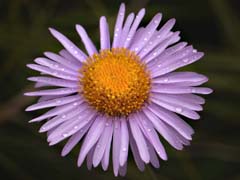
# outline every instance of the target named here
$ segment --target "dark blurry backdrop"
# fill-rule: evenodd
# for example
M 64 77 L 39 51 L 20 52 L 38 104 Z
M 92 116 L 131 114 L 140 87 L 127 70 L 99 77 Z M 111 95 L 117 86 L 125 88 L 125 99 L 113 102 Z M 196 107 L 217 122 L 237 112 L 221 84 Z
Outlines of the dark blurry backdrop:
M 121 0 L 102 0 L 96 1 L 88 0 L 0 0 L 0 122 L 0 180 L 32 180 L 55 179 L 60 180 L 71 179 L 75 180 L 84 179 L 99 179 L 103 180 L 118 179 L 113 177 L 112 169 L 104 173 L 100 168 L 88 171 L 85 165 L 78 169 L 76 164 L 79 147 L 65 158 L 59 157 L 63 143 L 49 148 L 44 135 L 38 133 L 39 124 L 28 124 L 27 121 L 43 112 L 24 113 L 24 108 L 37 100 L 21 96 L 23 92 L 32 88 L 32 84 L 26 80 L 27 77 L 36 74 L 25 67 L 25 63 L 31 63 L 34 58 L 41 55 L 45 51 L 51 51 L 58 52 L 62 47 L 48 32 L 48 27 L 55 27 L 71 39 L 81 47 L 80 39 L 75 30 L 75 23 L 82 24 L 87 30 L 95 43 L 99 45 L 99 37 L 98 20 L 101 15 L 107 15 L 112 30 Z M 182 151 L 177 151 L 165 143 L 169 158 L 167 162 L 161 162 L 161 169 L 154 169 L 149 165 L 143 173 L 138 171 L 130 155 L 127 175 L 124 179 L 133 180 L 137 179 L 168 180 L 176 179 L 191 180 L 218 180 L 222 179 L 239 180 L 240 174 L 240 83 L 240 0 L 131 0 L 126 2 L 128 12 L 132 11 L 136 12 L 144 6 L 148 11 L 142 25 L 147 23 L 153 15 L 159 11 L 163 13 L 163 22 L 170 18 L 174 17 L 178 20 L 174 30 L 181 30 L 181 35 L 184 41 L 191 43 L 198 49 L 205 52 L 205 58 L 186 69 L 195 71 L 208 75 L 210 80 L 206 85 L 214 89 L 214 93 L 207 97 L 207 102 L 200 121 L 191 122 L 187 120 L 196 130 L 191 146 L 186 148 Z

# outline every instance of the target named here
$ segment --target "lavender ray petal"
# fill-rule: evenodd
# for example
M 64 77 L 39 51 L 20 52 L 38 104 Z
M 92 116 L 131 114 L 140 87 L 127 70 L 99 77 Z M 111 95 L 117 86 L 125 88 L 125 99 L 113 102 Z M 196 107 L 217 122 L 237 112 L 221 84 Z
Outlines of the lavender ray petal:
M 70 74 L 56 70 L 53 70 L 47 67 L 42 66 L 40 65 L 32 64 L 28 64 L 27 67 L 29 68 L 43 73 L 49 75 L 60 78 L 73 81 L 77 81 L 79 80 L 77 76 L 74 76 Z
M 161 119 L 175 129 L 182 135 L 187 139 L 191 140 L 192 139 L 191 136 L 194 132 L 194 131 L 190 125 L 189 125 L 184 121 L 177 115 L 174 113 L 164 109 L 156 105 L 152 104 L 151 103 L 148 107 L 149 110 L 151 111 Z
M 79 87 L 78 83 L 74 81 L 66 80 L 57 78 L 47 77 L 37 76 L 35 77 L 29 77 L 28 80 L 31 81 L 45 83 L 49 85 L 55 86 L 64 87 L 74 88 Z
M 152 144 L 148 141 L 147 142 L 148 147 L 150 156 L 150 163 L 154 166 L 152 167 L 159 168 L 160 166 L 160 165 L 157 154 L 156 153 Z
M 106 122 L 104 131 L 96 145 L 96 146 L 93 156 L 93 166 L 96 167 L 98 166 L 102 159 L 104 155 L 105 150 L 107 145 L 107 143 L 110 137 L 112 136 L 113 130 L 112 120 L 110 119 L 108 120 L 106 121 L 108 122 Z
M 134 13 L 130 13 L 132 14 L 129 14 L 123 27 L 121 34 L 121 38 L 119 43 L 119 47 L 122 47 L 123 46 L 125 42 L 130 29 L 132 23 L 134 19 Z
M 85 61 L 87 57 L 80 49 L 65 36 L 59 32 L 52 28 L 49 28 L 50 31 L 53 36 L 63 45 L 66 50 L 70 53 L 77 59 L 81 62 L 85 62 Z
M 97 117 L 94 122 L 87 134 L 82 145 L 79 155 L 78 160 L 78 166 L 81 166 L 87 154 L 91 148 L 95 145 L 103 131 L 105 126 L 106 120 L 104 117 Z
M 155 98 L 153 98 L 152 96 L 151 101 L 157 105 L 162 107 L 168 110 L 179 114 L 194 120 L 198 120 L 200 117 L 200 115 L 194 111 L 188 109 L 183 107 L 184 106 L 178 106 L 173 104 L 169 102 L 164 101 L 158 98 L 159 99 Z
M 61 153 L 62 156 L 66 156 L 77 144 L 82 138 L 86 133 L 90 127 L 91 125 L 91 123 L 89 123 L 73 135 L 70 138 L 63 148 L 63 149 Z
M 96 150 L 96 145 L 94 145 L 90 150 L 87 155 L 87 159 L 86 157 L 87 161 L 87 166 L 88 170 L 91 170 L 93 165 L 93 155 L 95 148 Z
M 125 42 L 124 43 L 123 47 L 128 48 L 130 45 L 132 41 L 135 36 L 135 34 L 139 25 L 145 14 L 145 9 L 141 9 L 138 13 L 130 29 Z
M 146 142 L 142 133 L 139 126 L 136 121 L 137 121 L 137 117 L 134 116 L 134 115 L 129 117 L 129 122 L 132 134 L 135 141 L 137 145 L 139 153 L 141 158 L 145 163 L 149 163 L 150 159 L 150 157 L 147 147 Z
M 120 154 L 119 158 L 120 166 L 123 166 L 127 161 L 128 154 L 129 142 L 129 137 L 127 123 L 127 119 L 123 118 L 121 120 L 121 141 L 120 150 Z
M 58 62 L 58 63 L 63 65 L 74 71 L 78 71 L 80 69 L 81 65 L 81 63 L 79 62 L 75 62 L 68 60 L 70 59 L 65 59 L 65 58 L 60 56 L 60 55 L 50 52 L 45 52 L 44 55 L 50 59 L 54 60 L 52 61 Z
M 156 34 L 156 35 L 151 38 L 149 42 L 152 42 L 150 43 L 149 43 L 144 47 L 145 51 L 141 51 L 139 55 L 140 57 L 144 57 L 146 55 L 151 51 L 152 51 L 154 47 L 155 47 L 164 40 L 165 40 L 169 33 L 170 34 L 171 34 L 170 31 L 174 25 L 176 21 L 175 19 L 171 19 L 165 23 L 162 27 Z
M 100 33 L 100 42 L 101 50 L 105 49 L 109 49 L 111 48 L 110 41 L 109 25 L 108 24 L 105 16 L 102 16 L 100 19 L 99 25 Z
M 105 170 L 106 171 L 108 167 L 109 163 L 110 152 L 111 144 L 113 136 L 114 135 L 110 136 L 108 139 L 108 143 L 107 141 L 106 146 L 103 157 L 101 162 L 103 170 Z M 113 122 L 113 119 L 112 120 Z
M 81 38 L 82 41 L 89 55 L 90 56 L 91 56 L 96 53 L 97 53 L 97 50 L 95 46 L 89 37 L 87 33 L 84 28 L 80 25 L 76 25 L 76 29 L 78 33 Z
M 146 64 L 147 63 L 158 57 L 168 46 L 174 43 L 175 43 L 180 40 L 179 33 L 180 32 L 176 32 L 174 33 L 169 37 L 161 43 L 149 53 L 143 58 L 143 60 Z
M 114 34 L 112 46 L 114 48 L 119 47 L 120 38 L 122 37 L 120 37 L 121 33 L 123 24 L 125 13 L 125 5 L 123 2 L 120 6 L 119 11 L 117 17 L 116 24 L 115 22 Z
M 70 53 L 65 49 L 63 49 L 59 51 L 59 54 L 64 58 L 69 61 L 73 64 L 77 64 L 81 65 L 84 64 L 77 59 Z
M 33 92 L 29 92 L 23 94 L 26 96 L 44 96 L 59 95 L 69 95 L 75 93 L 80 89 L 78 88 L 60 88 L 58 89 L 54 89 L 42 90 Z
M 78 76 L 79 73 L 76 71 L 69 68 L 68 67 L 57 62 L 55 62 L 46 58 L 36 58 L 34 61 L 40 65 L 48 67 L 51 69 L 60 71 L 73 75 Z
M 153 98 L 161 100 L 165 102 L 168 102 L 175 105 L 176 106 L 182 107 L 192 110 L 196 111 L 200 111 L 204 109 L 203 108 L 201 105 L 193 103 L 186 98 L 183 98 L 179 95 L 168 94 L 152 93 L 152 96 Z
M 73 119 L 73 117 L 75 117 L 84 111 L 89 107 L 84 104 L 81 104 L 80 106 L 73 110 L 74 109 L 71 109 L 68 111 L 64 113 L 61 113 L 61 115 L 59 115 L 49 120 L 45 123 L 42 126 L 39 131 L 40 132 L 45 132 L 54 127 L 66 121 Z
M 129 140 L 131 149 L 134 159 L 135 162 L 137 166 L 140 171 L 144 171 L 145 167 L 144 163 L 140 156 L 136 143 L 130 129 L 129 130 L 129 137 L 130 135 Z
M 79 130 L 85 126 L 89 123 L 92 123 L 95 118 L 96 114 L 97 113 L 92 113 L 89 109 L 88 111 L 86 110 L 87 111 L 83 113 L 85 114 L 81 114 L 77 115 L 71 119 L 68 120 L 59 125 L 53 133 L 49 136 L 48 135 L 47 141 L 51 144 L 49 145 L 54 145 L 70 136 L 74 134 Z
M 120 166 L 119 171 L 119 175 L 123 177 L 126 175 L 127 171 L 127 162 L 122 166 Z
M 156 70 L 152 72 L 151 76 L 153 77 L 151 78 L 159 77 L 157 76 L 163 75 L 167 73 L 171 72 L 179 68 L 195 62 L 196 61 L 202 58 L 204 54 L 201 52 L 198 52 L 194 53 L 194 54 L 187 57 L 185 57 L 181 59 L 176 62 L 174 62 L 171 64 L 167 66 L 162 68 L 161 65 L 162 67 L 161 63 L 157 63 L 155 67 L 157 68 Z
M 117 176 L 118 176 L 118 173 L 120 165 L 119 160 L 120 153 L 121 137 L 121 132 L 120 119 L 117 118 L 117 119 L 113 121 L 114 125 L 113 134 L 113 142 L 112 157 L 113 165 L 114 175 Z
M 130 46 L 130 50 L 132 50 L 136 52 L 138 54 L 140 51 L 142 49 L 152 36 L 157 28 L 161 20 L 162 16 L 162 15 L 163 14 L 159 13 L 157 14 L 156 14 L 150 22 L 145 29 L 144 33 L 135 43 Z
M 50 110 L 46 113 L 40 116 L 29 121 L 30 122 L 38 122 L 48 118 L 52 117 L 56 115 L 60 115 L 74 108 L 78 105 L 82 103 L 82 100 L 78 101 L 75 101 L 69 104 L 67 104 L 60 106 L 54 108 Z M 46 97 L 45 95 L 44 97 Z
M 171 134 L 168 130 L 168 128 L 166 124 L 153 113 L 149 110 L 145 108 L 144 110 L 143 108 L 143 111 L 149 121 L 151 121 L 155 128 L 161 136 L 163 136 L 164 140 L 165 138 L 167 142 L 175 148 L 179 150 L 181 150 L 183 148 L 182 144 L 177 141 L 176 137 Z
M 136 120 L 142 132 L 146 138 L 147 139 L 146 141 L 147 143 L 147 140 L 152 144 L 155 150 L 161 159 L 166 160 L 167 160 L 167 155 L 165 149 L 162 144 L 160 140 L 159 139 L 158 135 L 155 130 L 153 126 L 150 121 L 148 121 L 137 114 L 137 118 L 138 117 Z
M 186 94 L 190 93 L 203 94 L 208 94 L 212 93 L 212 90 L 210 88 L 200 87 L 186 87 L 182 86 L 168 85 L 159 85 L 161 84 L 155 85 L 153 83 L 152 88 L 152 90 L 150 91 L 157 93 L 175 94 Z
M 26 111 L 30 111 L 46 108 L 50 107 L 59 106 L 70 103 L 74 101 L 82 99 L 81 98 L 81 96 L 77 94 L 77 95 L 70 96 L 66 97 L 56 98 L 56 99 L 43 102 L 40 102 L 30 106 L 27 109 L 26 107 Z

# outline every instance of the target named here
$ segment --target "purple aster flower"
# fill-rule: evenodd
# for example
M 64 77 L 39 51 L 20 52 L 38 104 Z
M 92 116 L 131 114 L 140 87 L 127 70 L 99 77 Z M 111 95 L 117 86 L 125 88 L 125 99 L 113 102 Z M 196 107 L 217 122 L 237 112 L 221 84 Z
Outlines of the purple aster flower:
M 172 146 L 180 151 L 184 145 L 189 145 L 194 131 L 182 118 L 184 116 L 197 121 L 200 117 L 197 112 L 203 109 L 204 99 L 196 94 L 210 94 L 212 90 L 205 87 L 196 87 L 209 80 L 206 76 L 193 72 L 172 72 L 175 70 L 199 60 L 204 55 L 185 42 L 178 42 L 180 38 L 179 33 L 171 30 L 175 23 L 175 19 L 171 19 L 158 29 L 162 17 L 160 13 L 156 14 L 146 27 L 138 27 L 145 14 L 145 9 L 141 9 L 135 17 L 134 13 L 129 14 L 124 22 L 125 10 L 125 5 L 121 4 L 115 26 L 113 40 L 111 44 L 108 23 L 104 16 L 100 18 L 100 50 L 97 50 L 84 28 L 80 25 L 76 25 L 76 29 L 86 49 L 87 55 L 61 33 L 51 28 L 50 32 L 65 48 L 57 54 L 50 52 L 44 52 L 45 57 L 35 58 L 35 64 L 27 64 L 29 68 L 41 72 L 41 76 L 27 78 L 31 81 L 36 82 L 36 88 L 48 88 L 24 94 L 28 96 L 40 96 L 37 103 L 28 107 L 25 111 L 30 111 L 52 107 L 52 109 L 40 116 L 31 120 L 30 122 L 39 122 L 46 120 L 39 132 L 47 132 L 49 145 L 54 145 L 68 138 L 67 142 L 62 151 L 62 156 L 66 155 L 82 140 L 82 144 L 78 159 L 78 166 L 81 166 L 86 158 L 88 168 L 97 167 L 100 163 L 104 171 L 108 169 L 111 150 L 112 154 L 113 169 L 115 176 L 126 174 L 128 154 L 131 150 L 138 168 L 143 172 L 145 164 L 151 163 L 155 168 L 159 168 L 159 158 L 167 161 L 167 155 L 158 135 L 159 134 Z

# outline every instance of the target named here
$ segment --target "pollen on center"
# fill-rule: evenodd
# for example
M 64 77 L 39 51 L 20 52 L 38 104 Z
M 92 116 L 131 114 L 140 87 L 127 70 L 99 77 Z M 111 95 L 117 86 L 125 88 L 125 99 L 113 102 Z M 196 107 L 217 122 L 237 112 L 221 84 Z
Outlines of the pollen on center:
M 149 74 L 146 70 L 146 66 L 141 62 L 139 57 L 135 53 L 124 48 L 115 48 L 111 50 L 103 50 L 98 54 L 94 54 L 91 58 L 90 56 L 80 70 L 81 75 L 80 82 L 82 88 L 81 89 L 80 94 L 81 92 L 89 104 L 97 110 L 103 113 L 107 114 L 111 116 L 126 116 L 135 111 L 139 110 L 144 104 L 148 99 L 149 95 L 150 83 L 150 78 Z

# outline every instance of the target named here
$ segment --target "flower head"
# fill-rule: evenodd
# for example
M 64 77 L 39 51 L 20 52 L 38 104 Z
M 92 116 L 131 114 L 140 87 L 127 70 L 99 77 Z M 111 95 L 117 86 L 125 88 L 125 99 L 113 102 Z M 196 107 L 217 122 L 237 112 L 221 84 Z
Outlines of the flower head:
M 48 88 L 24 94 L 28 96 L 40 96 L 37 103 L 28 107 L 27 111 L 53 107 L 54 108 L 29 122 L 37 122 L 46 120 L 39 132 L 47 132 L 49 145 L 54 145 L 63 140 L 69 138 L 62 151 L 63 156 L 67 155 L 79 142 L 83 141 L 78 159 L 78 166 L 81 166 L 86 158 L 88 169 L 97 166 L 101 163 L 103 169 L 107 170 L 109 165 L 110 151 L 112 151 L 113 170 L 115 175 L 125 175 L 126 171 L 128 153 L 131 149 L 138 169 L 144 170 L 144 165 L 150 163 L 155 167 L 159 167 L 159 158 L 167 161 L 167 155 L 158 135 L 159 134 L 171 145 L 180 151 L 184 145 L 189 145 L 194 131 L 182 118 L 182 116 L 195 120 L 201 118 L 197 112 L 202 110 L 204 99 L 196 94 L 209 94 L 213 90 L 203 87 L 196 87 L 208 81 L 207 77 L 194 72 L 172 72 L 175 70 L 198 60 L 204 55 L 185 42 L 180 42 L 179 32 L 175 32 L 171 30 L 175 23 L 175 19 L 170 20 L 158 29 L 162 16 L 159 12 L 146 27 L 138 27 L 145 14 L 145 9 L 140 10 L 135 18 L 134 13 L 129 14 L 124 23 L 125 5 L 121 4 L 117 18 L 111 45 L 108 24 L 105 17 L 100 17 L 100 50 L 97 50 L 84 28 L 76 24 L 76 29 L 86 49 L 87 55 L 61 33 L 51 28 L 50 32 L 65 48 L 57 54 L 49 52 L 44 53 L 45 57 L 35 58 L 35 64 L 27 64 L 29 68 L 41 72 L 41 76 L 28 78 L 36 83 L 36 88 Z

